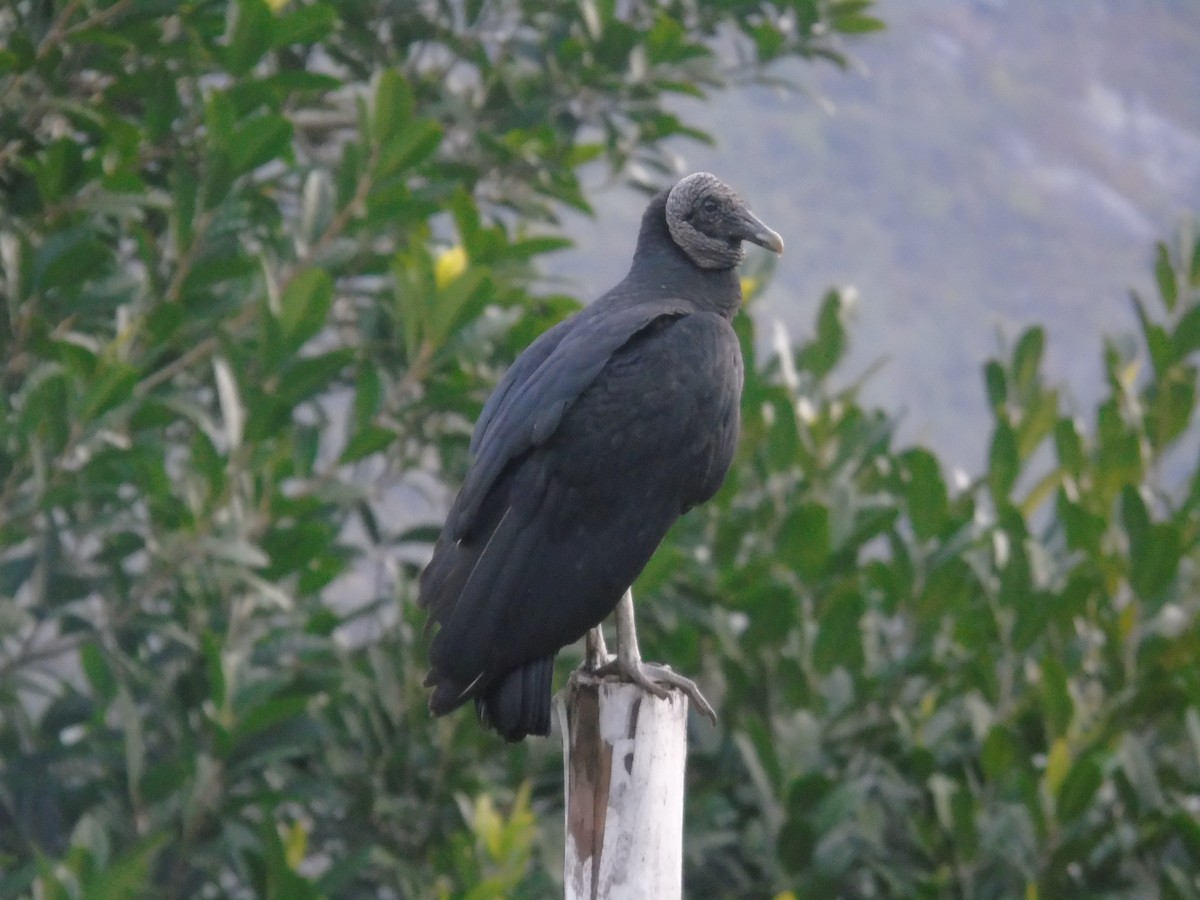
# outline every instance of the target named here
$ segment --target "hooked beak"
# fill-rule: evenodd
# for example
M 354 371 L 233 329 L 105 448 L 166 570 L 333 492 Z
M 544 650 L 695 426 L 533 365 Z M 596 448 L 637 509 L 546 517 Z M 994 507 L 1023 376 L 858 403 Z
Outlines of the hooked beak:
M 778 254 L 783 254 L 784 244 L 782 237 L 748 210 L 742 210 L 739 216 L 737 235 L 741 240 L 749 241 L 774 252 Z

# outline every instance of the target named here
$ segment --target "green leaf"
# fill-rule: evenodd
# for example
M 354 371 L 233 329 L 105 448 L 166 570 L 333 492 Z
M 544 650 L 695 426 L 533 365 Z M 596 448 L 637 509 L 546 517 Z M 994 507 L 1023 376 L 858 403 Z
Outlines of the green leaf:
M 1097 431 L 1099 454 L 1097 468 L 1101 476 L 1110 483 L 1119 486 L 1140 482 L 1142 470 L 1141 445 L 1138 434 L 1124 422 L 1117 399 L 1111 398 L 1100 405 L 1098 413 Z
M 1058 737 L 1050 743 L 1049 751 L 1046 755 L 1045 780 L 1046 787 L 1050 795 L 1056 797 L 1070 770 L 1071 758 L 1068 742 L 1064 737 Z
M 1176 357 L 1181 359 L 1200 348 L 1200 304 L 1189 308 L 1180 319 L 1175 328 L 1172 339 Z
M 332 383 L 354 361 L 354 351 L 348 348 L 330 351 L 326 353 L 298 358 L 286 367 L 277 394 L 287 404 L 293 406 L 313 396 L 329 389 Z
M 438 123 L 429 119 L 420 119 L 407 125 L 383 142 L 378 160 L 378 173 L 382 176 L 388 176 L 410 169 L 431 156 L 441 143 L 442 129 Z
M 1129 539 L 1131 555 L 1136 555 L 1146 549 L 1151 538 L 1152 524 L 1146 507 L 1138 490 L 1132 486 L 1127 486 L 1122 493 L 1122 501 L 1121 506 L 1123 523 Z
M 267 114 L 248 119 L 235 128 L 230 149 L 231 166 L 236 174 L 242 174 L 284 155 L 291 148 L 292 128 L 291 121 L 281 115 Z
M 35 180 L 44 206 L 52 206 L 78 190 L 87 175 L 87 170 L 81 149 L 74 141 L 60 137 L 50 142 L 42 152 L 25 164 Z
M 396 442 L 397 436 L 395 432 L 382 426 L 368 425 L 357 432 L 347 443 L 340 458 L 341 463 L 355 462 L 372 454 L 383 451 Z
M 753 40 L 758 59 L 763 62 L 771 60 L 780 55 L 785 49 L 785 34 L 770 22 L 764 21 L 757 23 L 746 23 L 742 25 L 743 31 Z
M 245 440 L 251 443 L 265 440 L 270 436 L 283 429 L 291 422 L 295 404 L 290 404 L 283 398 L 274 393 L 263 390 L 261 385 L 246 385 L 243 399 L 247 412 Z
M 299 522 L 293 525 L 278 525 L 263 536 L 262 544 L 264 550 L 270 558 L 270 566 L 265 577 L 276 580 L 305 567 L 311 560 L 327 550 L 333 538 L 333 529 L 327 522 L 317 520 Z
M 203 429 L 196 429 L 193 434 L 190 449 L 190 457 L 193 469 L 207 479 L 210 497 L 219 497 L 225 490 L 226 460 L 219 452 L 208 433 Z
M 1054 428 L 1058 418 L 1059 411 L 1057 391 L 1037 389 L 1027 404 L 1017 430 L 1017 442 L 1018 458 L 1028 459 Z
M 226 680 L 222 645 L 219 636 L 213 632 L 205 632 L 201 639 L 201 648 L 205 665 L 205 672 L 207 676 L 207 694 L 215 709 L 219 712 L 224 709 L 227 697 L 226 692 Z
M 1172 312 L 1176 305 L 1179 293 L 1175 272 L 1171 262 L 1169 250 L 1165 243 L 1159 241 L 1156 245 L 1155 262 L 1155 276 L 1161 298 L 1168 312 Z
M 37 568 L 38 556 L 32 552 L 22 555 L 8 555 L 0 561 L 0 597 L 8 598 L 15 596 L 17 592 L 26 582 Z
M 1195 235 L 1190 252 L 1190 265 L 1187 265 L 1188 283 L 1191 288 L 1200 288 L 1200 235 Z M 1187 254 L 1188 250 L 1185 245 L 1183 253 Z
M 332 278 L 322 269 L 314 267 L 304 270 L 288 284 L 281 297 L 280 321 L 290 347 L 296 349 L 320 332 L 324 326 L 333 303 L 334 289 Z
M 1190 366 L 1178 365 L 1167 371 L 1149 393 L 1149 406 L 1146 417 L 1146 431 L 1151 445 L 1159 454 L 1185 433 L 1191 421 L 1196 402 L 1196 370 Z
M 67 378 L 58 364 L 43 364 L 30 373 L 26 380 L 27 393 L 23 399 L 18 425 L 22 432 L 38 436 L 49 453 L 56 453 L 65 445 L 70 428 L 67 419 L 69 411 Z
M 262 294 L 258 319 L 259 339 L 258 343 L 259 359 L 264 376 L 275 374 L 295 350 L 286 338 L 284 326 L 274 312 L 269 296 Z
M 766 459 L 772 471 L 783 472 L 787 471 L 796 464 L 801 444 L 797 420 L 795 403 L 789 390 L 777 389 L 772 392 L 771 398 L 758 409 L 769 409 L 774 413 L 769 423 L 764 422 L 763 426 L 766 430 Z
M 929 539 L 938 534 L 946 522 L 949 511 L 948 493 L 936 457 L 925 449 L 913 449 L 900 456 L 903 484 L 909 516 L 915 533 L 920 539 Z
M 859 15 L 848 15 L 844 16 L 836 16 L 833 21 L 833 26 L 835 30 L 844 34 L 863 34 L 884 29 L 886 27 L 883 21 L 874 17 Z
M 1041 662 L 1041 674 L 1039 693 L 1042 707 L 1048 726 L 1048 731 L 1051 735 L 1058 736 L 1065 734 L 1073 715 L 1074 705 L 1068 689 L 1067 673 L 1061 662 L 1053 656 L 1044 656 Z
M 277 48 L 297 44 L 308 45 L 318 43 L 328 37 L 337 23 L 337 12 L 332 4 L 324 2 L 317 2 L 310 5 L 289 4 L 280 15 L 276 16 L 271 35 L 272 46 Z
M 1085 459 L 1082 440 L 1073 419 L 1066 417 L 1059 419 L 1055 427 L 1055 446 L 1060 465 L 1073 474 L 1077 475 L 1083 470 Z
M 1075 550 L 1082 550 L 1094 556 L 1099 554 L 1102 540 L 1109 525 L 1103 517 L 1093 514 L 1082 505 L 1071 501 L 1065 490 L 1059 490 L 1056 503 L 1058 516 L 1063 525 L 1069 547 Z
M 153 893 L 156 888 L 151 872 L 158 852 L 171 837 L 167 832 L 161 832 L 137 841 L 101 864 L 94 860 L 96 864 L 87 868 L 83 880 L 81 895 L 91 900 L 125 900 L 132 897 L 143 897 Z
M 1135 310 L 1155 372 L 1160 374 L 1166 371 L 1175 359 L 1175 348 L 1172 341 L 1164 327 L 1150 319 L 1139 297 L 1135 293 L 1132 298 Z
M 843 302 L 840 294 L 836 291 L 830 291 L 825 296 L 818 314 L 816 336 L 813 342 L 804 347 L 798 355 L 798 364 L 811 372 L 816 378 L 821 378 L 828 374 L 843 357 L 845 350 L 845 330 L 842 322 Z
M 824 568 L 831 550 L 831 532 L 828 507 L 815 503 L 801 503 L 789 514 L 782 524 L 777 541 L 778 552 L 781 558 L 790 562 L 802 578 L 809 580 L 816 578 Z
M 665 12 L 659 12 L 650 30 L 645 33 L 645 46 L 649 60 L 653 64 L 678 63 L 701 56 L 710 55 L 712 51 L 702 43 L 690 40 L 684 24 Z
M 542 236 L 512 241 L 499 256 L 505 259 L 520 260 L 531 259 L 536 256 L 573 247 L 575 242 L 568 237 L 552 236 Z
M 950 557 L 928 573 L 916 606 L 922 627 L 936 628 L 942 615 L 949 611 L 960 612 L 968 608 L 972 594 L 978 587 L 969 566 L 960 558 Z
M 54 289 L 64 290 L 75 296 L 82 285 L 79 276 L 79 272 L 89 272 L 93 277 L 108 267 L 112 255 L 96 233 L 85 227 L 67 227 L 54 232 L 44 241 L 34 256 L 30 292 L 44 292 Z
M 797 606 L 794 591 L 784 588 L 776 581 L 767 576 L 748 584 L 740 585 L 730 593 L 738 594 L 736 606 L 747 613 L 749 624 L 742 638 L 746 646 L 757 652 L 778 652 L 781 640 L 790 633 L 796 621 Z
M 486 274 L 478 269 L 469 268 L 461 275 L 437 291 L 427 315 L 426 337 L 435 348 L 441 346 L 465 320 L 470 321 L 472 311 L 481 311 L 482 303 L 473 302 L 479 299 L 486 281 Z
M 334 174 L 335 193 L 338 205 L 343 207 L 353 202 L 357 192 L 359 181 L 363 174 L 364 162 L 364 152 L 362 147 L 354 143 L 348 143 L 342 150 L 342 158 Z
M 373 138 L 381 147 L 390 144 L 410 126 L 414 113 L 414 100 L 411 89 L 406 79 L 398 70 L 387 68 L 380 72 L 374 95 L 373 118 Z
M 396 254 L 391 261 L 390 268 L 395 283 L 394 308 L 399 319 L 407 358 L 410 362 L 417 357 L 422 341 L 426 339 L 429 314 L 429 298 L 436 292 L 435 279 L 432 259 L 424 247 L 418 245 Z
M 382 383 L 375 365 L 368 361 L 360 366 L 356 383 L 353 410 L 353 426 L 359 431 L 372 423 L 381 406 L 383 395 Z
M 860 34 L 880 30 L 885 27 L 884 23 L 875 17 L 865 14 L 873 4 L 867 0 L 834 0 L 827 6 L 831 29 L 844 34 Z M 815 24 L 817 18 L 816 8 L 804 19 Z M 814 8 L 817 4 L 811 4 Z
M 59 340 L 52 343 L 55 354 L 66 370 L 70 372 L 73 377 L 83 380 L 93 379 L 100 357 L 98 353 L 78 342 L 70 340 Z
M 113 409 L 130 398 L 141 374 L 134 367 L 121 363 L 112 363 L 108 368 L 91 387 L 85 396 L 82 412 L 83 420 L 94 419 Z
M 193 167 L 177 161 L 171 172 L 171 184 L 172 202 L 169 211 L 173 227 L 172 234 L 175 240 L 176 254 L 183 255 L 191 241 L 193 232 L 199 186 Z
M 204 108 L 207 137 L 211 146 L 228 151 L 232 146 L 237 120 L 237 112 L 228 92 L 221 90 L 213 90 L 206 96 Z
M 459 236 L 468 253 L 476 258 L 483 257 L 486 249 L 484 245 L 488 234 L 482 223 L 478 207 L 474 198 L 466 191 L 460 188 L 449 199 L 449 204 Z
M 1021 468 L 1016 436 L 1011 426 L 1006 421 L 998 421 L 993 436 L 989 456 L 988 483 L 994 502 L 999 506 L 1007 503 Z
M 835 595 L 821 612 L 817 637 L 813 647 L 813 664 L 821 673 L 827 673 L 838 667 L 843 667 L 853 673 L 861 671 L 864 658 L 860 621 L 866 608 L 865 602 L 859 594 L 847 592 Z
M 1067 823 L 1081 816 L 1086 812 L 1103 781 L 1103 776 L 1100 766 L 1091 754 L 1082 757 L 1076 761 L 1059 787 L 1056 799 L 1056 811 L 1060 821 Z
M 1000 781 L 1010 774 L 1021 758 L 1022 754 L 1014 737 L 1009 728 L 1001 724 L 996 724 L 991 727 L 983 743 L 980 753 L 980 760 L 985 776 L 991 781 Z
M 995 360 L 989 360 L 984 367 L 985 385 L 990 408 L 994 411 L 998 411 L 1002 409 L 1007 401 L 1007 379 L 1003 368 L 1000 363 Z
M 285 95 L 293 93 L 325 93 L 337 90 L 344 85 L 343 81 L 333 76 L 313 72 L 297 70 L 286 70 L 271 74 L 259 79 L 259 84 L 272 95 Z M 314 9 L 318 7 L 301 7 L 301 9 Z M 325 172 L 325 169 L 313 170 Z
M 203 163 L 203 176 L 200 193 L 204 210 L 210 210 L 216 207 L 227 197 L 235 178 L 235 174 L 229 150 L 214 146 L 207 151 Z
M 233 75 L 245 75 L 262 57 L 272 45 L 275 24 L 274 17 L 264 0 L 236 0 L 231 17 L 231 26 L 228 35 L 228 44 L 225 56 L 226 64 Z
M 829 796 L 834 787 L 830 780 L 818 772 L 810 772 L 791 782 L 787 790 L 787 816 L 778 838 L 779 859 L 789 871 L 800 873 L 807 867 L 821 833 L 817 812 Z
M 155 143 L 162 141 L 170 134 L 172 125 L 179 117 L 183 110 L 176 79 L 165 65 L 146 71 L 141 93 L 145 111 L 145 118 L 151 140 Z
M 256 896 L 269 900 L 321 900 L 322 896 L 313 883 L 299 873 L 289 864 L 287 850 L 281 837 L 276 818 L 272 817 L 263 821 L 258 830 L 259 840 L 253 843 L 247 842 L 251 847 L 255 847 L 253 871 L 257 872 Z
M 1035 326 L 1026 330 L 1019 339 L 1014 351 L 1011 370 L 1015 387 L 1022 397 L 1026 396 L 1038 382 L 1038 376 L 1045 345 L 1045 333 L 1043 327 Z
M 124 737 L 124 749 L 125 775 L 130 785 L 138 786 L 145 771 L 146 745 L 144 725 L 145 719 L 131 691 L 123 685 L 119 684 L 112 708 L 120 722 Z
M 1157 608 L 1164 599 L 1161 595 L 1174 578 L 1182 556 L 1182 542 L 1179 528 L 1170 522 L 1153 523 L 1139 491 L 1134 486 L 1126 486 L 1122 492 L 1121 503 L 1122 521 L 1129 540 L 1129 582 L 1137 596 L 1153 608 Z
M 80 646 L 80 663 L 86 677 L 97 699 L 105 705 L 115 697 L 117 690 L 118 684 L 105 657 L 105 652 L 96 641 L 89 641 Z

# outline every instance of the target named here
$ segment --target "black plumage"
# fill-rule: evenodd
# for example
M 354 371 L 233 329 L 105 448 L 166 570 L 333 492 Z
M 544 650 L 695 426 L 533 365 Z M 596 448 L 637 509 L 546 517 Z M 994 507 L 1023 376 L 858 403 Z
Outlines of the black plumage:
M 739 344 L 730 323 L 741 304 L 741 291 L 735 268 L 742 258 L 742 240 L 782 251 L 781 238 L 755 218 L 728 187 L 708 173 L 696 173 L 654 198 L 644 214 L 631 269 L 621 282 L 588 307 L 546 332 L 520 355 L 485 406 L 472 437 L 472 463 L 420 583 L 420 603 L 430 611 L 431 710 L 439 716 L 474 698 L 480 719 L 510 741 L 549 731 L 552 665 L 558 651 L 604 620 L 643 568 L 672 523 L 687 510 L 711 497 L 725 478 L 736 444 L 743 373 Z

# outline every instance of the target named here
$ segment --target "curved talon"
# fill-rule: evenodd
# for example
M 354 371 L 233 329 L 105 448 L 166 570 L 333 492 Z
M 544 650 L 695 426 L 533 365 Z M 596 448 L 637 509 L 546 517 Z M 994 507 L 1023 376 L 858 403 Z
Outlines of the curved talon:
M 596 670 L 596 674 L 601 677 L 613 675 L 621 680 L 635 684 L 660 699 L 668 698 L 669 691 L 658 684 L 646 674 L 646 670 L 652 667 L 637 661 L 630 665 L 628 661 L 621 659 L 619 656 Z
M 667 685 L 672 688 L 677 688 L 690 698 L 699 713 L 715 725 L 717 720 L 715 712 L 694 681 L 673 671 L 669 666 L 643 663 L 639 660 L 631 661 L 617 657 L 595 671 L 598 676 L 615 675 L 623 680 L 633 683 L 660 699 L 667 699 L 670 690 L 661 685 Z
M 717 715 L 693 681 L 672 671 L 669 666 L 642 663 L 634 623 L 632 592 L 627 589 L 616 606 L 617 644 L 617 656 L 592 671 L 596 676 L 603 677 L 609 674 L 635 684 L 660 699 L 666 699 L 668 692 L 662 685 L 679 689 L 691 699 L 697 710 L 715 725 Z M 588 633 L 587 660 L 590 664 L 607 657 L 602 630 L 598 626 Z
M 643 670 L 653 670 L 655 674 L 649 675 L 661 683 L 669 684 L 685 693 L 693 702 L 698 712 L 715 725 L 717 721 L 716 713 L 706 699 L 694 681 L 671 670 L 669 666 L 644 665 Z

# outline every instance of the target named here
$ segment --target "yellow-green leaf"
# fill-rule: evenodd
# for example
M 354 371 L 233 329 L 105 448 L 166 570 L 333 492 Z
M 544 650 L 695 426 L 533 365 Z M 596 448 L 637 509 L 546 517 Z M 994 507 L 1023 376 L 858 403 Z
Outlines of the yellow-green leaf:
M 285 858 L 288 866 L 295 871 L 305 858 L 307 847 L 308 833 L 302 822 L 296 820 L 287 830 L 284 838 Z
M 474 830 L 478 838 L 481 839 L 490 856 L 494 859 L 499 857 L 500 853 L 504 823 L 498 812 L 490 795 L 482 794 L 476 800 L 474 811 Z
M 1045 776 L 1046 787 L 1051 796 L 1057 796 L 1058 792 L 1070 769 L 1071 759 L 1069 747 L 1066 738 L 1060 737 L 1053 742 L 1048 755 Z

